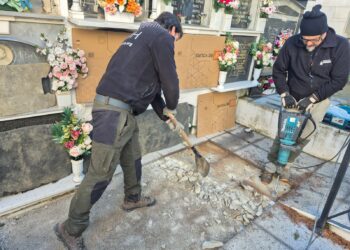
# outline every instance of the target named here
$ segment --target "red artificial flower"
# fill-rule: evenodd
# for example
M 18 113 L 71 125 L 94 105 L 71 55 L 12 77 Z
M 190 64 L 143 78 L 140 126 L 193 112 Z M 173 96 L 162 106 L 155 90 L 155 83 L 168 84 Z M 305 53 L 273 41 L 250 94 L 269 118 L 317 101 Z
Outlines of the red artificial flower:
M 67 141 L 69 142 L 65 142 L 64 145 L 65 148 L 70 149 L 74 146 L 74 141 Z
M 80 132 L 79 130 L 71 130 L 71 137 L 75 140 L 77 140 L 79 138 Z

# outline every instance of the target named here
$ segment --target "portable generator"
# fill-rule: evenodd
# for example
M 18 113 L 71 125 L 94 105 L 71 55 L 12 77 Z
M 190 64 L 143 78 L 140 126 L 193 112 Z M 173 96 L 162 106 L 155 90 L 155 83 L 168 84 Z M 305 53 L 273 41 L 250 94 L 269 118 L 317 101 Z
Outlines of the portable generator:
M 277 161 L 281 166 L 285 166 L 288 162 L 291 151 L 296 151 L 297 149 L 298 140 L 300 137 L 306 125 L 308 120 L 310 119 L 314 125 L 314 129 L 305 139 L 311 135 L 316 129 L 316 125 L 313 120 L 309 112 L 301 112 L 297 110 L 292 109 L 288 109 L 281 108 L 279 116 L 278 129 L 278 134 L 280 142 L 280 146 L 278 154 Z

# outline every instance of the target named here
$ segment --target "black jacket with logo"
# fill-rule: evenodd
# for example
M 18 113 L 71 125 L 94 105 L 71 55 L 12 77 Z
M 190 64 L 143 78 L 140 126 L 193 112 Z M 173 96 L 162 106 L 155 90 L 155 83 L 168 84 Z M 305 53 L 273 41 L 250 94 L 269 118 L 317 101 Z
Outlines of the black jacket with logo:
M 297 101 L 314 93 L 321 101 L 329 97 L 344 87 L 348 80 L 350 65 L 350 54 L 349 43 L 346 38 L 337 35 L 333 29 L 329 28 L 325 40 L 312 52 L 308 52 L 300 38 L 300 33 L 289 38 L 281 49 L 276 61 L 273 66 L 273 77 L 276 87 L 278 93 L 281 94 L 287 91 L 298 100 Z
M 165 98 L 166 106 L 170 109 L 176 109 L 179 97 L 179 84 L 174 57 L 174 37 L 171 36 L 168 31 L 155 22 L 148 23 L 142 23 L 139 29 L 125 40 L 117 51 L 112 57 L 102 78 L 96 90 L 98 94 L 118 99 L 130 104 L 135 115 L 143 113 L 147 108 L 149 104 L 152 104 L 153 108 L 161 119 L 166 120 L 167 118 L 161 114 L 165 104 L 160 94 L 162 90 Z

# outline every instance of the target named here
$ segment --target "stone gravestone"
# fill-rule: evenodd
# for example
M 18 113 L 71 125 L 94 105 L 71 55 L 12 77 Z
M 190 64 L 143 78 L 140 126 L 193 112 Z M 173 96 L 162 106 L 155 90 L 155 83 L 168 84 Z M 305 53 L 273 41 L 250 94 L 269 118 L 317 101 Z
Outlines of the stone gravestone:
M 203 13 L 204 9 L 205 0 L 173 0 L 172 3 L 173 10 L 173 14 L 182 16 L 186 17 L 184 21 L 188 24 L 201 25 L 201 13 Z
M 234 70 L 229 72 L 228 73 L 227 77 L 226 82 L 232 82 L 246 80 L 248 79 L 250 67 L 252 61 L 252 57 L 249 54 L 250 47 L 252 43 L 256 40 L 256 37 L 252 36 L 233 36 L 233 39 L 237 40 L 240 44 L 239 46 L 239 50 L 240 52 L 238 57 L 236 66 Z
M 251 21 L 250 12 L 250 11 L 252 4 L 252 0 L 241 0 L 239 9 L 234 11 L 232 19 L 231 27 L 234 28 L 244 28 L 242 29 L 248 28 L 249 25 Z
M 279 34 L 281 30 L 289 29 L 296 33 L 298 28 L 298 24 L 301 18 L 301 14 L 303 13 L 303 8 L 298 5 L 291 5 L 289 1 L 284 0 L 279 3 L 278 9 L 278 15 L 268 18 L 263 36 L 264 38 L 273 43 L 275 38 Z

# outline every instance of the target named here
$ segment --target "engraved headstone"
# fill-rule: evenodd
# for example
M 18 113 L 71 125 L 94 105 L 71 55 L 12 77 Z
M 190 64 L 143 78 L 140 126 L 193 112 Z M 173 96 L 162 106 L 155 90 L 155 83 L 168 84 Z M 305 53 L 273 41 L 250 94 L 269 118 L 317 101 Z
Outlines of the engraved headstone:
M 229 72 L 228 73 L 227 77 L 226 82 L 233 82 L 238 81 L 247 80 L 248 78 L 250 67 L 252 61 L 252 57 L 249 54 L 249 50 L 251 45 L 256 39 L 256 37 L 252 36 L 233 36 L 233 39 L 238 41 L 240 43 L 239 48 L 240 53 L 238 57 L 236 66 L 234 70 Z
M 173 10 L 173 14 L 184 17 L 185 21 L 185 23 L 190 24 L 197 25 L 201 25 L 202 14 L 204 10 L 204 8 L 205 0 L 173 0 L 172 2 Z
M 295 31 L 297 28 L 297 22 L 293 21 L 284 21 L 280 19 L 273 18 L 269 18 L 267 21 L 267 22 L 263 36 L 266 40 L 272 43 L 275 39 L 278 34 L 279 34 L 281 30 L 290 29 L 295 32 Z
M 252 4 L 252 0 L 241 0 L 239 9 L 234 11 L 233 14 L 231 26 L 233 28 L 248 28 L 249 25 L 251 21 L 250 11 Z

